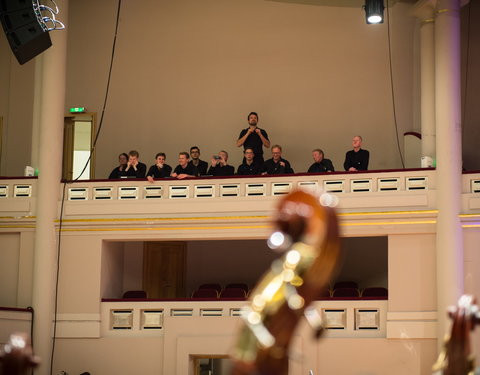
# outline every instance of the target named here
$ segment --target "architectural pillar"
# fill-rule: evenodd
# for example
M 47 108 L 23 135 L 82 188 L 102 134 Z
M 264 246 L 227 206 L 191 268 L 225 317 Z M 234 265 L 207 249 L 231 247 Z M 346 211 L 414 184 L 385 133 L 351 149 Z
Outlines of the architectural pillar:
M 34 250 L 33 291 L 32 303 L 35 311 L 34 334 L 34 349 L 36 354 L 40 356 L 42 363 L 34 373 L 45 375 L 50 374 L 50 361 L 52 350 L 52 321 L 54 316 L 56 280 L 57 250 L 57 241 L 55 228 L 59 204 L 62 160 L 65 96 L 67 30 L 50 32 L 53 46 L 43 53 L 41 68 L 35 72 L 42 76 L 34 82 L 42 84 L 40 89 L 35 89 L 35 93 L 41 97 L 34 100 L 40 103 L 38 113 L 40 121 L 39 126 L 39 176 L 37 186 L 36 209 L 37 215 Z M 68 0 L 57 1 L 60 12 L 58 17 L 62 22 L 66 22 L 68 17 Z
M 438 329 L 439 347 L 449 324 L 446 313 L 446 307 L 455 304 L 463 291 L 463 239 L 461 223 L 458 216 L 461 210 L 462 147 L 461 142 L 461 93 L 460 84 L 461 80 L 460 67 L 460 0 L 438 0 L 436 9 L 435 30 L 435 107 L 437 166 L 436 183 L 438 214 L 436 242 L 437 252 L 437 293 Z

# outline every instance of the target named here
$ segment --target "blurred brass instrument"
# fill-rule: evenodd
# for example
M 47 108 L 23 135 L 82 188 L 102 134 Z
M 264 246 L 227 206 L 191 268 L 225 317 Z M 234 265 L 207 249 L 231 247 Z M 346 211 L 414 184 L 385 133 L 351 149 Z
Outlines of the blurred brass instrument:
M 471 352 L 470 333 L 480 322 L 480 310 L 475 298 L 470 295 L 463 295 L 459 300 L 457 306 L 449 308 L 448 315 L 453 320 L 450 335 L 446 337 L 442 351 L 432 369 L 434 375 L 471 375 L 480 374 L 480 369 L 475 370 L 475 360 Z
M 284 255 L 272 263 L 271 268 L 264 276 L 251 293 L 248 306 L 243 309 L 242 314 L 244 324 L 239 335 L 237 344 L 232 353 L 232 358 L 234 362 L 233 375 L 255 374 L 260 375 L 288 375 L 288 351 L 295 329 L 301 318 L 305 316 L 319 337 L 322 330 L 320 317 L 316 311 L 308 308 L 309 304 L 318 298 L 321 292 L 328 284 L 339 263 L 340 250 L 337 219 L 333 207 L 335 198 L 327 194 L 316 196 L 299 190 L 291 193 L 280 201 L 274 223 L 277 230 L 269 239 L 269 246 L 284 251 Z
M 40 359 L 33 355 L 32 347 L 30 345 L 28 337 L 25 333 L 13 333 L 10 337 L 7 343 L 0 352 L 0 375 L 25 375 L 31 372 L 31 369 L 36 367 L 40 364 Z

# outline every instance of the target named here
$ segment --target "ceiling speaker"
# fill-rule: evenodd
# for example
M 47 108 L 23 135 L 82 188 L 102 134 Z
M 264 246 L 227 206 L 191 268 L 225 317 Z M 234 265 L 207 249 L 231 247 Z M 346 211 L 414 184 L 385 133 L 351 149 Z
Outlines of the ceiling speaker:
M 42 22 L 42 16 L 38 8 L 38 2 L 30 0 L 0 0 L 0 19 L 6 36 L 12 51 L 20 64 L 25 63 L 52 46 L 48 30 Z

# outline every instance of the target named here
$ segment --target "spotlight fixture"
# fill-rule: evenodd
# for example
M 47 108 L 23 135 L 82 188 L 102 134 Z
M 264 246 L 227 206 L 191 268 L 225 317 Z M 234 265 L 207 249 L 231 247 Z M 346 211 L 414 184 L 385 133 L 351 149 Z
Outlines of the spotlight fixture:
M 374 24 L 383 23 L 384 17 L 383 18 L 384 10 L 384 1 L 382 0 L 365 0 L 364 10 L 365 10 L 366 19 L 366 23 L 369 24 Z

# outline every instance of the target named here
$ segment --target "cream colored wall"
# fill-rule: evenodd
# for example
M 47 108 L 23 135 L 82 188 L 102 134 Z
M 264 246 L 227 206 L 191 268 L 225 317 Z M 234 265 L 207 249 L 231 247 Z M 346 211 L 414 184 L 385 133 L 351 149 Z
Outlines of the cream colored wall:
M 33 268 L 33 247 L 34 235 L 33 231 L 17 231 L 13 232 L 6 232 L 0 233 L 0 306 L 25 308 L 31 305 Z
M 5 160 L 5 165 L 4 174 L 8 176 L 23 176 L 23 171 L 25 166 L 30 164 L 31 145 L 31 136 L 33 109 L 33 90 L 34 64 L 33 60 L 21 66 L 14 59 L 11 64 L 10 77 L 10 88 L 8 117 L 4 118 L 4 130 L 6 138 L 6 142 L 4 154 Z
M 478 228 L 464 229 L 464 257 L 465 265 L 464 269 L 465 275 L 465 292 L 477 295 L 480 295 L 480 274 L 478 271 L 478 264 L 480 264 L 480 251 L 479 247 L 480 239 L 480 231 Z
M 464 259 L 465 285 L 464 283 L 465 293 L 471 294 L 477 297 L 480 296 L 480 273 L 478 273 L 480 261 L 480 251 L 479 247 L 480 239 L 480 231 L 478 227 L 464 230 Z M 473 347 L 476 358 L 480 358 L 480 335 L 477 331 L 472 337 Z
M 123 292 L 130 290 L 143 290 L 143 242 L 125 242 L 124 245 L 124 255 L 123 282 Z
M 394 375 L 423 375 L 431 373 L 431 367 L 436 359 L 436 340 L 396 340 L 366 339 L 358 340 L 337 339 L 321 341 L 318 347 L 318 374 L 359 375 L 363 374 L 374 375 L 381 375 L 385 374 Z
M 5 117 L 8 113 L 8 99 L 10 87 L 10 67 L 12 60 L 12 56 L 8 42 L 2 31 L 0 38 L 0 78 L 1 85 L 0 94 L 0 111 L 1 115 Z
M 19 233 L 5 233 L 0 235 L 0 243 L 2 244 L 0 250 L 0 306 L 17 306 L 17 294 L 18 286 L 19 264 L 20 242 L 20 237 Z
M 62 313 L 99 313 L 99 303 L 101 296 L 101 278 L 102 240 L 100 236 L 82 235 L 73 235 L 64 234 L 62 237 L 62 247 L 60 261 L 60 267 L 58 301 L 58 311 Z
M 121 297 L 123 293 L 123 281 L 124 259 L 125 258 L 124 251 L 124 243 L 120 242 L 109 242 L 105 241 L 102 243 L 101 254 L 101 294 L 102 298 L 110 298 Z
M 31 230 L 20 231 L 20 245 L 18 265 L 19 267 L 19 274 L 17 292 L 17 307 L 26 307 L 31 306 L 32 302 L 33 272 L 34 243 L 35 237 L 35 232 Z
M 386 374 L 399 375 L 423 375 L 431 373 L 431 367 L 436 358 L 436 339 L 423 339 L 419 340 L 404 338 L 400 340 L 391 340 L 379 338 L 346 339 L 342 338 L 326 339 L 317 340 L 313 337 L 311 329 L 306 323 L 301 323 L 297 333 L 301 336 L 301 340 L 297 340 L 293 356 L 298 360 L 293 360 L 291 365 L 301 369 L 298 374 L 307 374 L 309 369 L 314 369 L 314 374 L 357 375 L 382 375 Z
M 437 311 L 436 299 L 435 234 L 400 235 L 389 235 L 388 240 L 388 263 L 389 311 L 405 312 L 414 311 Z
M 56 345 L 56 351 L 54 369 L 55 374 L 63 370 L 70 374 L 80 374 L 87 371 L 93 374 L 112 374 L 123 375 L 140 374 L 162 375 L 163 351 L 163 338 L 150 338 L 143 337 L 139 338 L 130 338 L 126 339 L 118 338 L 84 339 L 58 339 Z
M 31 145 L 31 135 L 33 108 L 33 92 L 34 62 L 32 61 L 20 66 L 13 55 L 11 51 L 2 29 L 0 39 L 0 114 L 3 118 L 3 125 L 4 131 L 0 170 L 0 175 L 7 176 L 22 176 L 24 167 L 30 163 Z
M 114 338 L 57 340 L 55 362 L 55 371 L 65 370 L 69 373 L 80 373 L 87 370 L 92 373 L 128 375 L 140 372 L 146 374 L 166 375 L 175 374 L 193 374 L 191 355 L 228 354 L 233 346 L 237 320 L 233 318 L 218 319 L 201 318 L 201 324 L 198 318 L 175 318 L 170 320 L 170 330 L 161 338 Z M 436 357 L 436 340 L 413 340 L 405 339 L 401 340 L 371 339 L 326 339 L 318 341 L 314 339 L 311 329 L 303 322 L 295 338 L 290 367 L 292 375 L 307 374 L 309 369 L 321 374 L 356 375 L 362 374 L 377 375 L 390 374 L 397 375 L 421 375 L 430 373 L 431 366 Z
M 8 115 L 8 108 L 10 88 L 10 68 L 11 60 L 10 49 L 7 41 L 2 32 L 0 35 L 0 97 L 0 117 L 3 117 L 4 123 Z M 5 175 L 5 169 L 6 165 L 5 154 L 3 150 L 5 150 L 7 143 L 6 131 L 3 129 L 2 140 L 2 144 L 0 148 L 1 153 L 0 156 L 0 175 Z
M 360 0 L 357 7 L 341 7 L 257 0 L 228 1 L 212 0 L 154 1 L 146 0 L 141 3 L 131 1 L 123 2 L 109 101 L 97 153 L 97 176 L 106 176 L 116 163 L 117 154 L 133 148 L 138 149 L 144 162 L 151 165 L 155 153 L 161 150 L 167 153 L 167 162 L 175 166 L 178 152 L 196 144 L 201 148 L 204 159 L 223 148 L 230 152 L 232 164 L 238 165 L 242 151 L 234 146 L 240 130 L 246 126 L 246 114 L 253 110 L 260 114 L 260 126 L 267 130 L 272 142 L 284 145 L 284 156 L 291 161 L 296 171 L 305 171 L 311 163 L 310 149 L 321 146 L 339 170 L 354 134 L 361 133 L 365 140 L 365 147 L 372 151 L 371 168 L 393 168 L 401 166 L 395 144 L 388 65 L 386 24 L 376 27 L 366 26 Z M 81 105 L 99 113 L 102 104 L 114 26 L 116 2 L 73 1 L 70 8 L 69 53 L 67 107 Z M 392 11 L 392 40 L 397 97 L 397 108 L 400 135 L 412 127 L 412 47 L 414 20 L 407 16 L 410 5 L 398 2 Z

